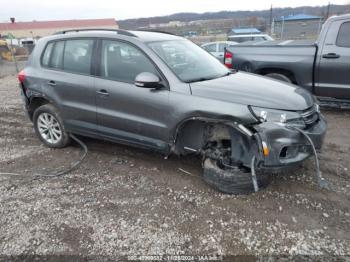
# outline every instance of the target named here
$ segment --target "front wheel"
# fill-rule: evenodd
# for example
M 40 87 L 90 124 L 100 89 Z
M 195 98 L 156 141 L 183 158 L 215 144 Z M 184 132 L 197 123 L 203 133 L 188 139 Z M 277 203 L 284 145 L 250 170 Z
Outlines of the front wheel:
M 203 162 L 203 178 L 205 182 L 219 191 L 230 194 L 245 194 L 254 193 L 254 188 L 251 173 L 249 169 L 239 167 L 233 168 L 226 168 L 220 165 L 218 161 L 208 158 Z M 257 176 L 257 180 L 259 188 L 263 188 L 267 186 L 270 182 L 270 175 L 260 172 L 256 174 Z
M 36 109 L 34 113 L 33 119 L 35 132 L 43 143 L 47 146 L 53 148 L 62 148 L 69 144 L 70 139 L 68 134 L 65 130 L 63 123 L 58 110 L 54 106 L 50 104 L 45 104 Z

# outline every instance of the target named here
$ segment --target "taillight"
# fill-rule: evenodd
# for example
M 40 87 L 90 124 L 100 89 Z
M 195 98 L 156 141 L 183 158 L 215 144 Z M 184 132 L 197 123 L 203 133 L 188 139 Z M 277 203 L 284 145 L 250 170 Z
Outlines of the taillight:
M 23 70 L 19 72 L 18 77 L 19 82 L 22 83 L 24 82 L 26 77 L 25 74 L 24 70 Z
M 232 67 L 232 62 L 233 54 L 230 52 L 226 50 L 225 52 L 224 61 L 225 66 L 231 69 Z

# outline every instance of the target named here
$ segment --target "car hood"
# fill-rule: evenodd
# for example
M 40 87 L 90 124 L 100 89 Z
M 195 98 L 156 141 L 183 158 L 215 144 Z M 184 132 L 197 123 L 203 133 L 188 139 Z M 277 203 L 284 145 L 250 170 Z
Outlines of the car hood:
M 310 107 L 314 104 L 314 97 L 307 91 L 297 86 L 268 78 L 248 73 L 238 72 L 225 77 L 199 82 L 195 82 L 190 84 L 193 95 L 230 102 L 255 106 L 260 107 L 275 109 L 298 111 L 299 110 L 304 110 Z

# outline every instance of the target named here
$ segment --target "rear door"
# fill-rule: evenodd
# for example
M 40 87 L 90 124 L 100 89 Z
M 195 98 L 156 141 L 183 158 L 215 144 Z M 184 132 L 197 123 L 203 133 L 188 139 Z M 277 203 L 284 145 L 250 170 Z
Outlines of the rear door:
M 45 91 L 45 95 L 49 97 L 59 109 L 65 126 L 69 131 L 76 132 L 88 135 L 91 134 L 97 134 L 96 115 L 96 109 L 94 83 L 94 78 L 91 71 L 92 57 L 94 46 L 94 40 L 86 38 L 78 39 L 73 39 L 61 40 L 48 43 L 43 55 L 41 63 L 42 67 L 40 78 L 42 82 L 42 86 Z
M 160 90 L 137 87 L 134 83 L 136 76 L 142 72 L 150 72 L 157 75 L 162 78 L 156 67 L 151 61 L 146 54 L 137 47 L 127 42 L 114 40 L 101 40 L 99 45 L 100 53 L 99 77 L 96 80 L 96 89 L 97 117 L 100 133 L 103 137 L 121 142 L 126 142 L 161 150 L 167 149 L 169 137 L 169 131 L 167 123 L 170 115 L 168 103 L 169 103 L 169 90 L 165 88 Z
M 329 27 L 323 47 L 320 51 L 318 72 L 316 80 L 316 87 L 315 91 L 316 95 L 341 99 L 350 99 L 350 78 L 349 74 L 350 70 L 350 21 L 338 20 L 340 21 L 334 21 Z

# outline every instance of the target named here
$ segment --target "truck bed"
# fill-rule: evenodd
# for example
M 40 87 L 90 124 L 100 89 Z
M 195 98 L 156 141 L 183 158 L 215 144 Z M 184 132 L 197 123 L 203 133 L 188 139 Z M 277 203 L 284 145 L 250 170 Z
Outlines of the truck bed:
M 283 41 L 274 41 L 252 42 L 248 42 L 236 45 L 226 50 L 233 54 L 232 63 L 232 67 L 237 70 L 247 71 L 264 75 L 277 68 L 286 72 L 293 72 L 292 79 L 299 79 L 293 82 L 311 91 L 313 84 L 313 78 L 312 80 L 314 65 L 314 61 L 317 50 L 317 46 L 314 42 L 306 40 L 285 40 Z M 264 72 L 260 72 L 263 67 Z
M 296 46 L 313 46 L 315 45 L 315 41 L 309 40 L 275 40 L 273 41 L 251 41 L 238 44 L 235 46 L 289 46 L 287 47 Z

